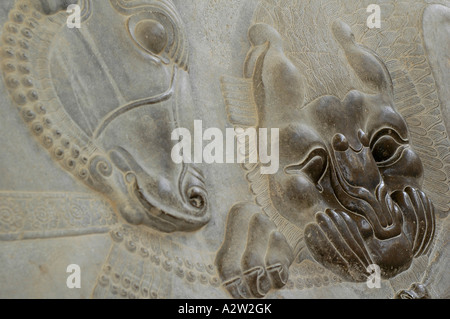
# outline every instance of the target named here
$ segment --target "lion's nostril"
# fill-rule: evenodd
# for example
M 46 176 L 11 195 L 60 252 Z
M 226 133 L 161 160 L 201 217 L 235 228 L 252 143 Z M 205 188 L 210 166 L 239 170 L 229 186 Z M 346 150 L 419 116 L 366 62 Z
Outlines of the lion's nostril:
M 360 141 L 364 147 L 369 147 L 370 145 L 370 141 L 368 136 L 364 131 L 360 130 L 358 132 L 358 137 Z
M 346 137 L 342 134 L 338 133 L 333 137 L 333 141 L 332 144 L 335 151 L 344 152 L 349 148 L 349 143 Z

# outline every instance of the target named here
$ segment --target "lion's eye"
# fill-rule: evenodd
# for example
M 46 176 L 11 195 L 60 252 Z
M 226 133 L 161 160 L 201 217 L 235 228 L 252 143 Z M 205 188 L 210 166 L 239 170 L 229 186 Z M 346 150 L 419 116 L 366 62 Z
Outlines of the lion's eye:
M 135 33 L 136 39 L 141 46 L 145 49 L 158 56 L 164 50 L 167 45 L 168 41 L 168 36 L 166 31 L 163 25 L 155 20 L 149 19 L 139 22 L 136 26 Z
M 372 152 L 374 157 L 377 162 L 383 162 L 389 160 L 395 154 L 397 150 L 401 145 L 396 142 L 392 137 L 388 136 L 383 136 L 375 143 Z
M 290 165 L 285 168 L 285 173 L 290 175 L 303 174 L 307 176 L 316 186 L 320 191 L 323 188 L 320 186 L 320 182 L 326 171 L 328 161 L 328 157 L 326 151 L 321 148 L 317 148 L 310 152 L 306 159 L 299 164 Z
M 382 166 L 391 165 L 397 161 L 401 156 L 404 149 L 406 147 L 407 141 L 402 140 L 396 132 L 392 130 L 387 130 L 376 135 L 371 144 L 372 155 L 377 163 Z

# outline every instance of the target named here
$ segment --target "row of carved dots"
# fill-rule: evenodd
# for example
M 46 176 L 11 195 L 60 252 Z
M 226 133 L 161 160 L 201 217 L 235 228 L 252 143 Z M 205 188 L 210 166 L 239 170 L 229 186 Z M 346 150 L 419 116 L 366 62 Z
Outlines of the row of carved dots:
M 81 154 L 79 147 L 70 143 L 69 139 L 63 137 L 62 131 L 54 126 L 48 114 L 48 110 L 43 104 L 39 102 L 39 95 L 34 86 L 34 82 L 31 72 L 32 67 L 29 54 L 30 45 L 29 41 L 32 40 L 34 35 L 32 30 L 39 26 L 39 20 L 43 18 L 40 13 L 30 8 L 27 3 L 23 2 L 17 5 L 15 10 L 11 10 L 10 15 L 10 22 L 6 24 L 3 34 L 3 41 L 5 45 L 3 48 L 3 69 L 6 85 L 25 122 L 28 123 L 33 134 L 40 139 L 41 144 L 51 152 L 52 156 L 62 163 L 65 168 L 71 171 L 76 169 L 78 159 L 81 164 L 77 172 L 78 177 L 87 180 L 89 173 L 85 166 L 88 162 L 88 157 Z M 55 143 L 58 139 L 61 143 Z
M 140 282 L 134 282 L 129 278 L 125 276 L 121 277 L 118 273 L 112 273 L 112 267 L 108 265 L 104 267 L 104 274 L 99 278 L 99 283 L 103 288 L 108 288 L 113 295 L 119 295 L 124 298 L 134 299 L 139 297 L 156 299 L 158 295 L 156 290 L 150 290 Z M 325 287 L 334 283 L 339 283 L 343 281 L 339 277 L 335 276 L 331 278 L 325 275 L 326 276 L 317 276 L 312 278 L 308 277 L 302 278 L 297 278 L 295 281 L 290 279 L 284 288 L 291 290 L 295 288 L 299 290 L 307 289 Z M 218 287 L 220 285 L 214 285 L 214 287 Z M 146 282 L 146 286 L 150 283 Z
M 180 256 L 171 257 L 169 251 L 162 251 L 153 247 L 152 249 L 155 254 L 155 263 L 159 263 L 160 257 L 159 257 L 162 253 L 168 261 L 174 260 L 175 264 L 178 264 L 178 266 L 184 266 L 189 269 L 195 269 L 201 273 L 206 271 L 211 275 L 216 275 L 216 268 L 211 264 L 208 265 L 198 262 L 194 264 L 194 263 L 187 259 L 183 260 Z M 114 241 L 119 243 L 123 242 L 128 251 L 133 252 L 139 251 L 140 256 L 144 258 L 149 257 L 149 250 L 143 245 L 139 243 L 138 237 L 134 240 L 129 238 L 126 230 L 116 230 L 111 232 L 111 236 Z
M 157 298 L 158 296 L 156 290 L 150 290 L 148 287 L 150 284 L 149 280 L 145 281 L 146 275 L 142 275 L 138 280 L 134 280 L 129 277 L 125 275 L 121 275 L 113 270 L 113 268 L 110 264 L 103 267 L 103 272 L 99 279 L 99 284 L 106 289 L 109 288 L 112 294 L 119 294 L 121 297 L 134 299 L 139 297 L 146 298 Z M 204 275 L 204 280 L 200 279 L 198 280 L 204 285 L 208 284 L 208 278 L 202 273 L 199 278 Z M 220 287 L 220 282 L 216 278 L 217 282 L 211 282 L 212 277 L 209 283 L 214 287 Z M 193 283 L 195 279 L 195 275 L 192 271 L 193 280 L 189 280 L 187 275 L 186 279 L 190 282 Z
M 301 263 L 297 260 L 295 266 L 291 268 L 291 281 L 290 279 L 285 288 L 290 289 L 294 289 L 294 287 L 299 290 L 308 289 L 315 287 L 318 288 L 328 286 L 333 284 L 342 282 L 342 279 L 338 276 L 328 271 L 320 265 L 312 264 L 307 264 L 299 268 Z
M 151 254 L 147 248 L 138 244 L 132 240 L 126 239 L 123 233 L 119 231 L 112 231 L 111 235 L 114 241 L 118 243 L 123 243 L 127 250 L 132 253 L 138 252 L 142 258 L 149 258 L 152 263 L 157 266 L 162 267 L 165 271 L 169 272 L 173 271 L 180 278 L 184 278 L 189 282 L 193 283 L 198 279 L 199 282 L 206 285 L 208 283 L 213 286 L 219 286 L 220 282 L 216 275 L 215 267 L 212 264 L 207 266 L 201 263 L 193 263 L 187 259 L 183 260 L 181 257 L 177 256 L 173 259 L 166 254 L 163 258 L 160 251 L 155 254 Z
M 137 298 L 150 298 L 155 299 L 159 296 L 156 290 L 149 290 L 149 288 L 143 286 L 141 282 L 133 281 L 129 278 L 123 275 L 121 281 L 121 276 L 117 273 L 113 273 L 111 265 L 106 265 L 103 269 L 103 273 L 99 279 L 99 284 L 106 289 L 109 289 L 113 295 L 118 295 L 124 298 L 136 299 Z
M 299 290 L 324 287 L 337 283 L 341 283 L 342 279 L 335 275 L 327 276 L 329 275 L 319 275 L 312 277 L 300 277 L 291 279 L 286 283 L 285 289 L 291 290 L 295 288 Z

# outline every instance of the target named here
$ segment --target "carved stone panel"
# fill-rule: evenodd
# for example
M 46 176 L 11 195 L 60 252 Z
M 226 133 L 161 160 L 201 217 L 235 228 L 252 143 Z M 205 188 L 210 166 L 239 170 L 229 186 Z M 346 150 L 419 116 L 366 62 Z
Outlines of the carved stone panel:
M 2 298 L 251 298 L 449 298 L 448 247 L 450 188 L 449 88 L 450 2 L 445 0 L 384 1 L 376 6 L 369 0 L 333 1 L 273 0 L 8 0 L 0 3 L 1 44 L 0 189 L 0 277 Z

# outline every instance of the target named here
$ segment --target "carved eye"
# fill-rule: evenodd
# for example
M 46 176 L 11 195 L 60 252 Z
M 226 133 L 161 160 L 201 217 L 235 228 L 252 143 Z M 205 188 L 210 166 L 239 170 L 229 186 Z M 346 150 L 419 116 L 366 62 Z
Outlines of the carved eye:
M 128 29 L 131 36 L 139 48 L 147 53 L 149 57 L 159 62 L 168 63 L 171 56 L 168 55 L 174 45 L 175 36 L 173 25 L 169 17 L 161 12 L 142 12 L 130 17 L 128 21 Z
M 138 49 L 146 53 L 146 57 L 157 63 L 162 63 L 167 65 L 173 62 L 183 69 L 188 70 L 188 45 L 181 18 L 168 6 L 164 4 L 167 1 L 153 1 L 156 5 L 145 5 L 145 10 L 140 11 L 130 17 L 127 22 L 128 32 Z
M 321 187 L 320 182 L 325 173 L 327 168 L 328 158 L 327 152 L 321 148 L 317 148 L 310 152 L 306 159 L 301 163 L 288 166 L 285 169 L 285 173 L 291 175 L 295 175 L 302 174 L 306 175 L 317 188 L 321 191 L 323 190 L 322 185 Z
M 135 35 L 136 39 L 141 46 L 145 49 L 156 55 L 160 54 L 165 48 L 168 42 L 168 36 L 166 30 L 162 24 L 155 20 L 150 19 L 148 20 L 144 20 L 140 22 L 136 25 L 135 31 Z
M 379 132 L 371 142 L 371 148 L 373 156 L 375 160 L 379 166 L 386 166 L 394 164 L 401 156 L 406 146 L 407 142 L 402 139 L 396 131 L 390 129 Z

